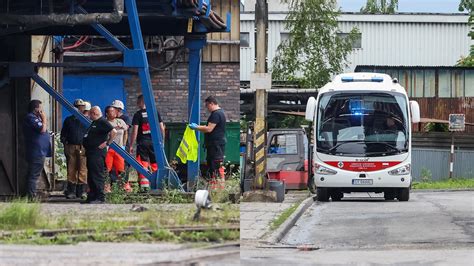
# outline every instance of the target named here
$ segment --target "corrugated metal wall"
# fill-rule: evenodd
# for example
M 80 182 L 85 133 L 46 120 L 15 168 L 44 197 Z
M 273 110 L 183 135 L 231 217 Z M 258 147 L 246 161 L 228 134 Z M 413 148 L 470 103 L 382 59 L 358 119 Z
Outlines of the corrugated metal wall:
M 450 151 L 448 150 L 427 149 L 413 148 L 412 157 L 412 175 L 415 180 L 420 180 L 422 176 L 422 172 L 428 170 L 431 174 L 431 180 L 438 180 L 446 178 L 449 176 L 449 161 Z M 465 151 L 455 150 L 454 177 L 474 178 L 474 151 Z
M 402 65 L 409 66 L 450 66 L 455 65 L 460 56 L 468 54 L 470 41 L 468 37 L 469 28 L 467 24 L 449 23 L 379 23 L 354 22 L 340 22 L 340 28 L 342 32 L 349 32 L 353 27 L 357 27 L 362 34 L 362 49 L 356 49 L 348 58 L 349 66 L 345 71 L 353 71 L 357 65 L 391 65 L 398 66 Z
M 407 22 L 385 21 L 373 19 L 375 15 L 367 15 L 345 14 L 341 16 L 340 28 L 342 32 L 349 32 L 353 27 L 357 27 L 362 35 L 362 48 L 354 50 L 348 58 L 349 67 L 345 71 L 353 71 L 356 65 L 371 65 L 442 66 L 453 66 L 462 55 L 467 55 L 472 42 L 468 36 L 469 28 L 467 24 L 468 16 L 446 15 L 432 15 L 428 16 L 418 15 L 403 15 Z M 241 48 L 240 60 L 241 64 L 240 80 L 249 80 L 251 71 L 253 71 L 255 54 L 254 49 L 254 27 L 253 14 L 245 14 L 241 16 L 241 32 L 250 32 L 250 48 Z M 284 15 L 269 15 L 268 55 L 270 65 L 280 42 L 280 32 L 288 32 L 284 27 Z

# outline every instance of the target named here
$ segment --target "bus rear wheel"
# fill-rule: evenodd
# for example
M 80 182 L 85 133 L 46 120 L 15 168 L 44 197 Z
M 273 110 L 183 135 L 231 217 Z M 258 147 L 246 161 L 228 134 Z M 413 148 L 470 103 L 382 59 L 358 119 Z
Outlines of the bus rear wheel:
M 319 186 L 316 190 L 316 195 L 317 201 L 325 202 L 329 201 L 329 196 L 328 189 L 326 188 L 319 188 Z
M 400 189 L 399 189 L 397 198 L 398 198 L 399 201 L 407 201 L 409 200 L 410 190 L 409 188 L 402 188 Z

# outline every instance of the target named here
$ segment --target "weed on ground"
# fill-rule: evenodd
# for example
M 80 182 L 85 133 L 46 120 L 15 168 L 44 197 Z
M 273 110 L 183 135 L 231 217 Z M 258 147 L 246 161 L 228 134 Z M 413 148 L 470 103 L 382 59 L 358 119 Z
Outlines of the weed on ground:
M 14 200 L 11 204 L 0 211 L 0 229 L 5 230 L 34 228 L 41 222 L 41 218 L 40 211 L 38 203 L 32 203 L 28 204 L 27 200 L 22 199 L 18 200 Z
M 474 188 L 474 178 L 469 179 L 467 178 L 454 178 L 450 179 L 448 178 L 443 180 L 435 181 L 413 182 L 412 187 L 414 189 L 470 189 Z
M 276 229 L 286 221 L 295 211 L 300 204 L 302 202 L 300 201 L 288 208 L 280 214 L 277 218 L 273 220 L 270 226 L 271 231 Z
M 172 241 L 184 242 L 189 241 L 206 241 L 237 240 L 238 231 L 227 232 L 222 230 L 214 230 L 217 236 L 210 233 L 202 234 L 177 235 L 165 228 L 173 227 L 207 226 L 213 228 L 225 227 L 231 225 L 238 225 L 240 214 L 239 206 L 234 204 L 219 204 L 210 210 L 202 210 L 200 221 L 193 221 L 195 206 L 190 204 L 176 205 L 166 208 L 153 204 L 145 205 L 147 210 L 139 212 L 133 212 L 118 205 L 102 205 L 100 209 L 89 208 L 89 206 L 58 214 L 54 212 L 56 206 L 66 206 L 52 204 L 30 203 L 23 201 L 14 201 L 14 202 L 0 204 L 0 243 L 47 244 L 70 244 L 85 241 L 108 242 L 141 241 L 141 242 Z M 48 237 L 41 233 L 45 230 L 59 230 L 65 229 L 64 234 L 58 234 L 53 237 Z M 118 235 L 113 233 L 130 229 L 135 230 L 132 235 Z M 149 231 L 144 233 L 141 229 Z M 84 230 L 90 233 L 85 234 Z

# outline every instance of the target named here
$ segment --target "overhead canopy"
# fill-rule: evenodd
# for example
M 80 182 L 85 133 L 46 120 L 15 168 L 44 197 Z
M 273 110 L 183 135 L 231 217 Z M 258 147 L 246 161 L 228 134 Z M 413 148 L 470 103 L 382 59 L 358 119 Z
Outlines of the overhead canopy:
M 83 0 L 77 1 L 86 13 L 78 11 L 77 6 L 69 6 L 70 1 L 58 0 L 42 1 L 20 0 L 0 0 L 0 35 L 17 34 L 17 33 L 33 35 L 98 35 L 89 25 L 94 22 L 103 24 L 113 35 L 129 35 L 130 33 L 127 14 L 122 0 L 111 0 L 91 1 Z M 211 9 L 207 10 L 207 1 L 199 0 L 136 0 L 143 35 L 174 35 L 201 34 L 211 32 L 221 32 L 227 30 L 227 26 L 223 19 Z M 193 21 L 191 32 L 188 24 L 190 17 Z

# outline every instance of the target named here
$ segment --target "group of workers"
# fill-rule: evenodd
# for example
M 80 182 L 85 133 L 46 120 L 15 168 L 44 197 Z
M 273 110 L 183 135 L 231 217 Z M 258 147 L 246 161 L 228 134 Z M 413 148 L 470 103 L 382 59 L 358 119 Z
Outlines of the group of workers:
M 119 100 L 115 100 L 105 108 L 105 118 L 99 106 L 93 106 L 88 102 L 81 99 L 75 99 L 74 105 L 77 110 L 92 121 L 89 126 L 84 125 L 75 115 L 65 118 L 61 132 L 61 141 L 64 145 L 67 167 L 67 186 L 65 193 L 67 199 L 82 198 L 85 203 L 98 204 L 104 203 L 106 189 L 111 184 L 106 184 L 107 174 L 115 178 L 110 180 L 121 180 L 124 190 L 130 192 L 132 189 L 124 174 L 126 167 L 124 159 L 114 150 L 108 148 L 113 142 L 133 154 L 136 150 L 136 159 L 143 167 L 156 171 L 158 167 L 153 147 L 151 131 L 143 95 L 137 97 L 138 110 L 131 121 L 125 112 L 124 104 Z M 40 100 L 32 100 L 29 104 L 29 112 L 26 117 L 24 125 L 27 152 L 28 172 L 28 197 L 33 198 L 37 197 L 36 183 L 44 167 L 45 157 L 51 157 L 51 138 L 47 128 L 47 119 Z M 192 129 L 205 133 L 205 147 L 207 151 L 207 162 L 209 166 L 209 172 L 213 180 L 217 178 L 224 179 L 222 163 L 224 159 L 226 139 L 225 134 L 226 118 L 215 97 L 209 96 L 205 101 L 205 105 L 210 114 L 207 125 L 199 125 L 192 123 L 187 125 Z M 139 173 L 139 185 L 142 190 L 148 190 L 151 182 L 144 176 Z M 162 136 L 165 137 L 165 126 L 159 112 L 158 119 Z

